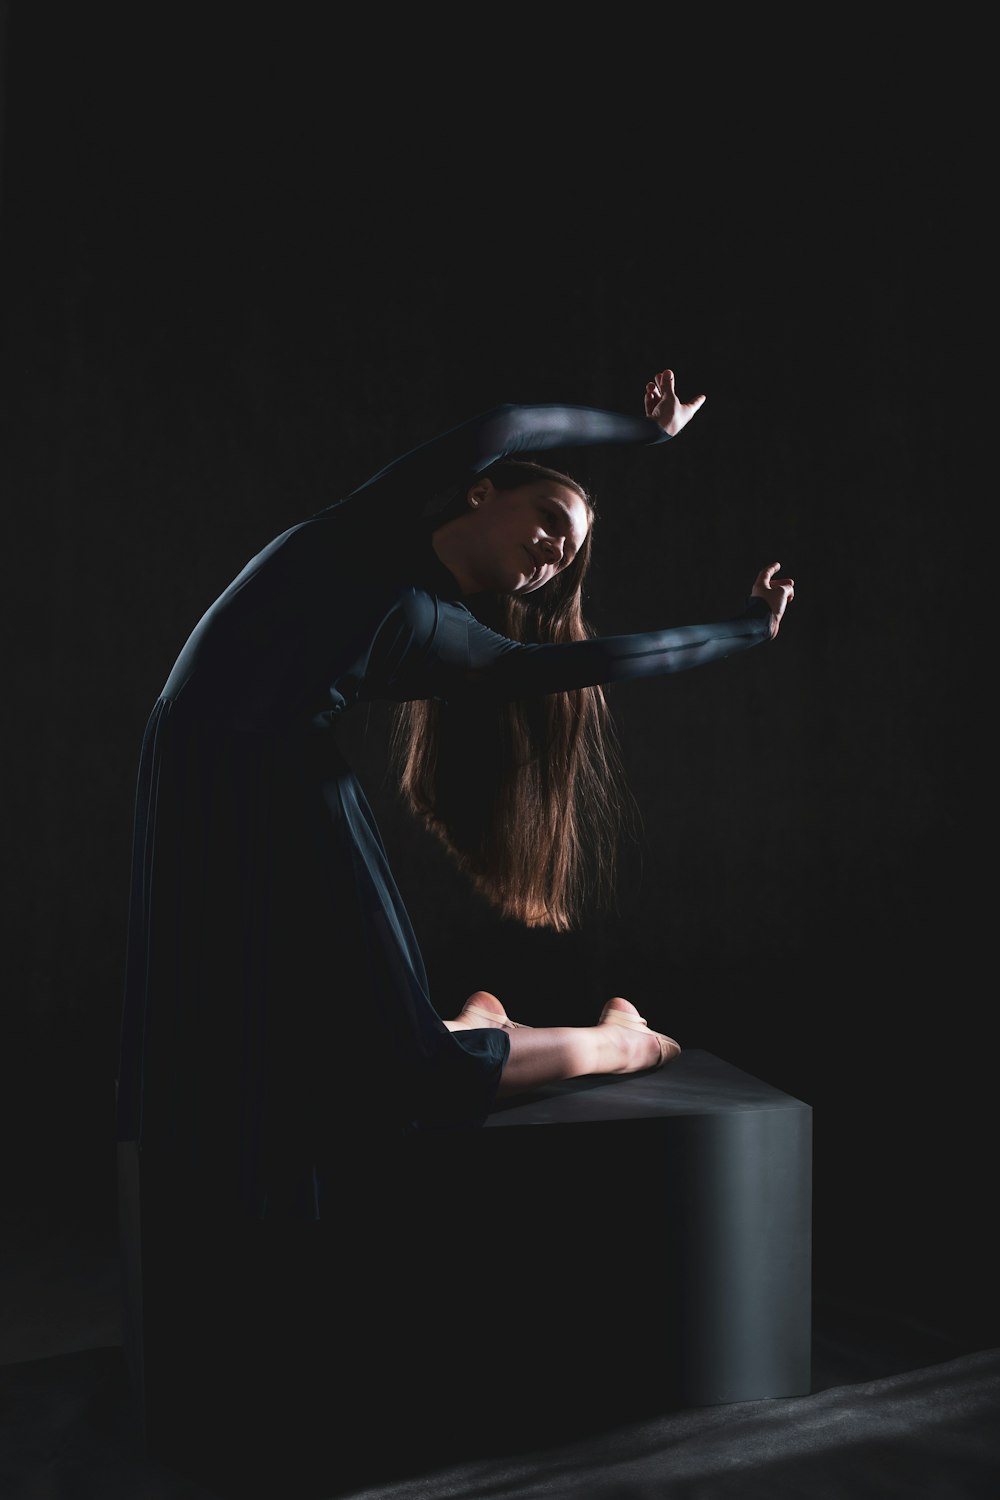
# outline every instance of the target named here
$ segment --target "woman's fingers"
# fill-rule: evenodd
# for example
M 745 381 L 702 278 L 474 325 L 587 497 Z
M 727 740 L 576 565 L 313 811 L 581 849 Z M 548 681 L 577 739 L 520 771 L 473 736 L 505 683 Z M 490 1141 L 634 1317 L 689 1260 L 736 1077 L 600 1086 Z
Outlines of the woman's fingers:
M 670 435 L 676 435 L 702 406 L 706 399 L 706 394 L 699 394 L 689 402 L 682 402 L 677 398 L 674 371 L 666 367 L 646 384 L 644 395 L 644 407 L 646 415 L 653 418 Z
M 775 636 L 786 606 L 794 597 L 794 581 L 790 578 L 775 578 L 781 564 L 776 562 L 762 569 L 758 575 L 752 590 L 752 595 L 764 599 L 771 611 L 771 639 Z
M 645 413 L 654 419 L 668 435 L 673 436 L 680 432 L 704 403 L 706 396 L 700 393 L 689 402 L 680 402 L 676 396 L 674 374 L 672 370 L 666 369 L 647 384 L 645 396 Z
M 775 579 L 774 575 L 778 572 L 781 566 L 780 562 L 776 562 L 759 571 L 757 584 L 763 588 L 773 588 L 794 592 L 794 581 L 790 578 Z

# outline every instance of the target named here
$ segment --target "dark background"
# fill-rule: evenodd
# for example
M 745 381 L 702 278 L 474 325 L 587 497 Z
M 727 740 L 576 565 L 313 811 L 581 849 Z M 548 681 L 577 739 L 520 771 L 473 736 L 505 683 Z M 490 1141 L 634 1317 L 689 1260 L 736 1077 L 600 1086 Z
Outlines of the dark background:
M 614 633 L 722 617 L 738 608 L 760 566 L 778 559 L 798 587 L 777 644 L 688 675 L 612 688 L 610 698 L 642 827 L 623 847 L 616 908 L 572 935 L 535 934 L 497 920 L 401 809 L 387 771 L 384 706 L 348 716 L 343 740 L 375 807 L 445 1016 L 483 986 L 526 1023 L 589 1022 L 610 994 L 624 994 L 685 1045 L 704 1048 L 814 1106 L 816 1290 L 892 1311 L 980 1348 L 995 1343 L 990 939 L 982 762 L 986 682 L 971 625 L 970 573 L 989 556 L 970 407 L 981 359 L 975 60 L 870 33 L 862 50 L 820 16 L 810 37 L 759 30 L 680 39 L 664 19 L 542 42 L 484 14 L 476 37 L 387 15 L 363 22 L 329 10 L 37 6 L 8 7 L 2 176 L 5 893 L 2 973 L 6 1220 L 114 1230 L 113 1094 L 124 954 L 134 780 L 144 722 L 178 651 L 203 610 L 258 548 L 410 447 L 497 401 L 564 401 L 639 412 L 645 380 L 669 363 L 683 398 L 706 390 L 706 407 L 669 449 L 588 451 L 564 460 L 593 489 L 600 515 L 588 604 L 595 628 Z

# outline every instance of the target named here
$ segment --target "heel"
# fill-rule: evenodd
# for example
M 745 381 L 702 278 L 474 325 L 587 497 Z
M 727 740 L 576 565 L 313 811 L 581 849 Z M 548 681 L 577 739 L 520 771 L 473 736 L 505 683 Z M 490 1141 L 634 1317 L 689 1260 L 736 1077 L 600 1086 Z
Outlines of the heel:
M 645 1018 L 615 1009 L 609 1010 L 610 1001 L 605 1004 L 600 1015 L 598 1024 L 614 1024 L 630 1029 L 642 1031 L 648 1029 Z
M 636 1031 L 650 1031 L 644 1018 L 615 1009 L 608 1010 L 609 1001 L 602 1010 L 598 1024 L 612 1024 Z M 659 1049 L 659 1060 L 648 1069 L 638 1070 L 642 1072 L 659 1070 L 681 1052 L 680 1044 L 665 1034 L 657 1032 L 650 1032 L 656 1037 Z
M 502 1020 L 493 1012 L 486 1010 L 475 1005 L 467 1003 L 459 1014 L 460 1018 L 471 1016 L 480 1018 L 490 1023 L 494 1029 L 532 1029 L 505 1016 Z

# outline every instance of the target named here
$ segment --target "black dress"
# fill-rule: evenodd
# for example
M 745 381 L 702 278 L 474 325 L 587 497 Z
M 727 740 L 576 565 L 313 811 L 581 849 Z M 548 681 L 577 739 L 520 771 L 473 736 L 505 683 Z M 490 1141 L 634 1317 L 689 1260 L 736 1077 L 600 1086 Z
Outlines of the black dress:
M 148 719 L 139 763 L 117 1105 L 117 1139 L 155 1153 L 191 1191 L 255 1216 L 323 1217 L 325 1185 L 360 1157 L 416 1131 L 479 1126 L 490 1110 L 509 1048 L 508 1034 L 495 1028 L 450 1033 L 434 1009 L 418 945 L 364 792 L 336 745 L 338 715 L 364 700 L 471 697 L 509 699 L 668 673 L 716 660 L 769 639 L 768 610 L 760 600 L 727 621 L 556 645 L 518 644 L 488 629 L 458 600 L 459 588 L 429 544 L 444 507 L 475 475 L 503 456 L 602 444 L 658 444 L 668 439 L 654 421 L 586 408 L 504 405 L 464 423 L 397 460 L 342 500 L 282 533 L 254 557 L 202 617 L 180 654 Z

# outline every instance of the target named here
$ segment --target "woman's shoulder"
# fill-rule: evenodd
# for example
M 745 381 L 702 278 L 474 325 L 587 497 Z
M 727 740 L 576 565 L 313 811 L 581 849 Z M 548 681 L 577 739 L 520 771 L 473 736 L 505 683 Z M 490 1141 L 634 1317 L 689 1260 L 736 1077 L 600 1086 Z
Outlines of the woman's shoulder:
M 461 601 L 448 598 L 423 584 L 410 583 L 401 587 L 396 595 L 392 611 L 405 620 L 416 632 L 433 630 L 442 618 L 464 621 L 472 617 L 471 611 Z

